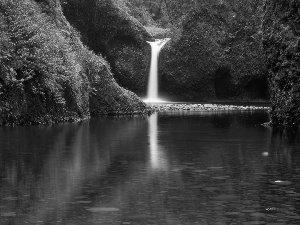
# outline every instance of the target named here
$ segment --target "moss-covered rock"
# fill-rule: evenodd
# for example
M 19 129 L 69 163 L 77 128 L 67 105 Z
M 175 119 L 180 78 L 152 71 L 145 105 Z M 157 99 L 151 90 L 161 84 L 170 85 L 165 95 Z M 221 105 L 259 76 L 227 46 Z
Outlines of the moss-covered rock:
M 141 95 L 145 94 L 150 61 L 150 48 L 146 42 L 152 38 L 140 22 L 130 14 L 137 15 L 136 11 L 133 11 L 124 1 L 110 0 L 92 0 L 88 1 L 72 0 L 63 0 L 63 10 L 67 18 L 74 27 L 81 33 L 84 43 L 97 53 L 100 53 L 106 57 L 110 64 L 115 78 L 120 85 Z
M 294 131 L 299 128 L 300 120 L 300 67 L 300 27 L 299 23 L 300 17 L 299 13 L 300 7 L 300 2 L 297 0 L 286 1 L 280 0 L 267 0 L 265 3 L 265 13 L 263 21 L 263 43 L 266 53 L 268 66 L 271 100 L 272 107 L 271 112 L 272 125 L 277 128 L 285 128 L 290 131 Z
M 78 34 L 70 25 L 61 11 L 60 1 L 52 0 L 2 0 L 0 4 L 0 25 L 1 29 L 0 38 L 0 125 L 13 124 L 46 123 L 72 121 L 84 119 L 91 115 L 126 112 L 127 113 L 142 112 L 146 110 L 146 105 L 134 94 L 118 86 L 110 71 L 107 63 L 100 55 L 96 55 L 85 47 L 81 42 Z
M 216 1 L 214 3 L 199 5 L 182 18 L 182 26 L 177 28 L 181 32 L 174 32 L 175 35 L 168 49 L 163 55 L 161 74 L 162 74 L 162 91 L 178 100 L 183 100 L 194 101 L 223 99 L 242 100 L 250 100 L 267 99 L 268 95 L 266 73 L 266 69 L 261 41 L 260 22 L 261 8 L 260 4 L 247 7 L 249 19 L 244 12 L 237 10 L 225 1 Z
M 67 18 L 76 29 L 80 31 L 85 44 L 89 46 L 92 50 L 105 56 L 110 64 L 115 78 L 120 85 L 142 96 L 146 94 L 151 52 L 150 46 L 145 42 L 153 36 L 161 38 L 168 36 L 172 38 L 171 42 L 162 50 L 160 68 L 161 91 L 175 100 L 199 101 L 204 100 L 266 100 L 268 96 L 265 61 L 261 43 L 260 21 L 262 3 L 258 1 L 250 2 L 243 0 L 232 3 L 231 1 L 186 1 L 180 5 L 178 0 L 169 4 L 165 1 L 154 1 L 149 5 L 139 1 L 131 0 L 91 0 L 87 2 L 78 0 L 63 0 L 63 10 Z M 157 26 L 165 24 L 163 28 Z

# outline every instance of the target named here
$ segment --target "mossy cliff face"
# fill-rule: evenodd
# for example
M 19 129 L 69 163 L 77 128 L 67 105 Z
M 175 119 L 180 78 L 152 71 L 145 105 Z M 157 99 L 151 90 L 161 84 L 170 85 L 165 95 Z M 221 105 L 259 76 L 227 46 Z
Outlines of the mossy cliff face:
M 13 124 L 46 123 L 82 120 L 92 115 L 96 115 L 112 113 L 126 113 L 141 112 L 146 109 L 145 104 L 134 94 L 118 86 L 111 73 L 108 64 L 100 55 L 96 55 L 90 51 L 82 44 L 78 34 L 70 25 L 61 11 L 60 1 L 48 0 L 2 0 L 0 4 L 0 25 L 1 29 L 0 38 L 0 125 Z
M 144 95 L 146 91 L 148 73 L 149 69 L 150 57 L 151 50 L 146 41 L 152 38 L 139 21 L 130 15 L 130 10 L 123 1 L 111 0 L 92 0 L 88 1 L 72 0 L 63 0 L 63 10 L 66 17 L 75 28 L 81 33 L 83 41 L 87 46 L 97 53 L 100 53 L 106 57 L 110 64 L 115 78 L 120 85 L 140 95 Z
M 182 25 L 168 48 L 163 54 L 161 62 L 163 63 L 161 71 L 162 77 L 162 91 L 180 100 L 187 100 L 192 101 L 226 99 L 239 100 L 254 100 L 267 99 L 267 88 L 266 69 L 261 41 L 261 33 L 259 28 L 261 8 L 260 4 L 245 6 L 244 12 L 240 8 L 231 6 L 224 1 L 217 1 L 213 4 L 199 5 L 182 19 Z
M 146 41 L 152 39 L 145 28 L 160 37 L 168 34 L 172 39 L 164 48 L 161 53 L 160 68 L 161 92 L 175 100 L 197 101 L 206 100 L 266 100 L 268 96 L 265 61 L 261 41 L 260 23 L 262 8 L 261 1 L 255 0 L 251 2 L 244 0 L 234 2 L 230 1 L 185 1 L 182 11 L 180 1 L 165 5 L 160 11 L 161 17 L 168 21 L 162 22 L 160 18 L 158 23 L 173 24 L 173 32 L 168 32 L 164 29 L 155 26 L 155 16 L 149 19 L 151 8 L 147 15 L 147 4 L 131 0 L 92 0 L 88 1 L 72 0 L 63 0 L 63 7 L 64 14 L 73 26 L 81 33 L 83 41 L 92 50 L 105 56 L 109 62 L 115 78 L 120 85 L 142 96 L 146 95 L 151 50 Z M 145 16 L 140 16 L 137 12 L 139 7 Z
M 270 85 L 271 101 L 272 104 L 271 115 L 273 126 L 279 128 L 286 128 L 291 131 L 297 129 L 300 123 L 300 67 L 300 26 L 299 22 L 300 18 L 300 2 L 295 0 L 288 1 L 278 0 L 267 0 L 265 3 L 265 14 L 263 20 L 263 43 L 267 58 L 269 75 L 268 76 Z

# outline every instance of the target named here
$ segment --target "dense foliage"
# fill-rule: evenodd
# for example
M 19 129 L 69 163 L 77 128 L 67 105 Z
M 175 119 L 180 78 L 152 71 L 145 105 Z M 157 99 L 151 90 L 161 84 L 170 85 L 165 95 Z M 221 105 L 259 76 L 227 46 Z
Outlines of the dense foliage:
M 110 64 L 115 78 L 120 85 L 133 91 L 140 94 L 146 91 L 147 80 L 150 54 L 150 48 L 145 41 L 152 39 L 150 35 L 139 21 L 132 17 L 129 5 L 125 1 L 117 0 L 92 0 L 88 2 L 76 0 L 63 0 L 63 10 L 68 20 L 81 34 L 83 38 L 83 42 L 94 51 L 101 54 L 106 57 Z
M 229 1 L 189 0 L 185 1 L 171 0 L 110 0 L 117 8 L 132 18 L 136 18 L 150 34 L 157 38 L 171 37 L 171 41 L 166 46 L 162 52 L 161 63 L 161 91 L 177 100 L 199 101 L 206 99 L 259 100 L 268 98 L 265 61 L 261 41 L 261 30 L 262 0 L 251 1 L 239 0 Z M 105 54 L 110 62 L 116 78 L 122 85 L 140 94 L 145 93 L 147 80 L 150 56 L 150 48 L 142 44 L 138 48 L 139 40 L 133 35 L 124 34 L 120 37 L 116 37 L 112 31 L 109 37 L 110 42 L 105 42 L 106 49 L 97 49 Z M 98 31 L 97 35 L 93 33 L 88 34 L 89 38 L 97 36 L 98 44 L 108 39 L 100 36 L 103 30 L 99 25 L 96 30 Z M 106 12 L 102 17 L 97 14 L 97 18 L 93 17 L 97 21 L 107 21 L 108 16 Z M 82 18 L 83 22 L 88 20 L 82 16 L 73 12 L 74 24 L 78 23 L 76 18 Z M 118 34 L 122 33 L 122 26 L 114 25 L 114 29 L 119 31 Z M 84 23 L 76 27 L 80 30 L 85 30 Z M 96 0 L 98 9 L 103 4 Z M 66 7 L 66 11 L 70 11 L 70 7 Z M 97 13 L 88 12 L 93 16 Z M 113 12 L 109 12 L 110 17 Z
M 300 8 L 299 1 L 294 0 L 290 1 L 277 0 L 279 1 L 267 0 L 265 6 L 265 14 L 263 23 L 264 37 L 263 42 L 267 57 L 268 62 L 269 78 L 272 107 L 271 112 L 272 122 L 275 128 L 286 128 L 289 132 L 293 132 L 299 128 L 300 122 L 300 71 L 299 67 L 300 63 L 300 52 L 299 43 L 300 43 L 299 12 Z
M 0 39 L 0 62 L 1 66 L 0 75 L 0 124 L 10 124 L 45 123 L 80 120 L 89 117 L 91 113 L 96 115 L 111 113 L 141 111 L 145 109 L 145 105 L 133 94 L 119 87 L 113 78 L 107 63 L 101 56 L 97 56 L 82 45 L 78 35 L 65 19 L 61 11 L 59 3 L 55 1 L 9 0 L 2 0 L 0 4 L 0 24 L 1 28 Z
M 268 99 L 267 74 L 268 69 L 272 108 L 271 114 L 274 126 L 294 129 L 299 126 L 299 98 L 298 53 L 299 32 L 298 25 L 298 1 L 265 1 L 265 14 L 263 18 L 263 0 L 229 0 L 92 0 L 88 1 L 74 0 L 1 0 L 0 8 L 0 124 L 10 124 L 43 123 L 80 120 L 93 115 L 126 112 L 130 113 L 144 111 L 146 107 L 135 94 L 118 86 L 115 79 L 124 87 L 141 95 L 145 94 L 150 60 L 150 46 L 145 42 L 153 37 L 159 38 L 168 36 L 172 38 L 161 53 L 161 88 L 164 93 L 172 96 L 177 100 L 199 101 L 204 100 L 255 100 Z M 267 54 L 267 63 L 265 59 L 264 50 Z M 261 24 L 263 19 L 263 34 Z
M 161 62 L 161 90 L 167 95 L 172 96 L 176 100 L 183 100 L 196 101 L 214 99 L 253 100 L 268 99 L 265 63 L 261 43 L 260 23 L 262 12 L 262 2 L 258 0 L 254 1 L 237 0 L 233 1 L 214 1 L 202 0 L 196 1 L 188 0 L 183 2 L 176 0 L 92 0 L 88 2 L 76 0 L 63 0 L 63 12 L 74 27 L 81 33 L 84 43 L 96 52 L 105 56 L 110 64 L 116 80 L 123 86 L 142 96 L 146 94 L 150 60 L 150 47 L 145 41 L 151 39 L 150 34 L 158 38 L 171 37 L 171 41 L 167 44 L 162 53 Z

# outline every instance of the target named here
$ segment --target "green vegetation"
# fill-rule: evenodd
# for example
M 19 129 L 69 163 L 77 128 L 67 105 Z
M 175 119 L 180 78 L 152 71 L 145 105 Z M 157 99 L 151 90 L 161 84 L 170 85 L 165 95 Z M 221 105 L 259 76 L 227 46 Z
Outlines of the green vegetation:
M 171 41 L 167 44 L 162 53 L 160 68 L 161 68 L 161 92 L 175 100 L 184 100 L 193 101 L 225 99 L 249 101 L 258 100 L 268 100 L 267 73 L 261 41 L 261 30 L 262 2 L 241 0 L 231 1 L 210 1 L 206 0 L 196 1 L 188 0 L 183 2 L 176 0 L 146 0 L 140 1 L 132 0 L 111 1 L 120 10 L 126 13 L 127 17 L 136 18 L 148 33 L 157 38 L 171 37 Z M 101 26 L 96 25 L 97 34 L 94 32 L 87 34 L 89 41 L 93 43 L 92 37 L 97 36 L 98 45 L 103 42 L 102 48 L 87 43 L 92 49 L 105 55 L 111 64 L 115 77 L 121 85 L 143 96 L 146 90 L 150 55 L 150 47 L 145 43 L 140 43 L 140 39 L 130 33 L 125 34 L 122 30 L 124 26 L 113 25 L 114 32 L 110 32 L 109 37 L 103 37 L 99 38 L 105 29 Z M 83 18 L 82 21 L 95 21 L 92 19 L 88 19 L 77 13 L 70 13 L 70 4 L 76 0 L 69 0 L 69 6 L 65 9 L 68 19 L 74 22 L 74 26 L 83 33 L 86 33 L 84 23 L 78 24 L 78 18 Z M 112 12 L 106 13 L 100 16 L 93 11 L 87 14 L 97 15 L 96 21 L 101 21 L 105 23 L 112 16 Z M 103 8 L 103 3 L 98 2 L 96 8 Z M 114 35 L 114 33 L 123 33 L 122 37 Z
M 261 35 L 260 24 L 262 12 L 262 5 L 260 1 L 254 1 L 250 2 L 242 1 L 212 1 L 184 2 L 190 5 L 190 11 L 185 10 L 187 5 L 180 10 L 171 10 L 171 4 L 168 4 L 170 15 L 179 21 L 178 25 L 173 25 L 171 32 L 174 36 L 168 50 L 164 54 L 162 70 L 162 89 L 166 94 L 170 93 L 181 100 L 195 101 L 206 100 L 236 100 L 247 101 L 268 100 L 268 95 L 266 74 L 266 67 L 263 50 L 261 42 Z
M 266 1 L 265 8 L 266 9 L 263 24 L 264 37 L 263 42 L 268 62 L 269 77 L 268 78 L 270 86 L 272 108 L 271 111 L 271 115 L 273 126 L 280 129 L 285 128 L 290 134 L 298 130 L 300 123 L 300 79 L 299 75 L 300 71 L 299 67 L 300 63 L 299 52 L 300 54 L 299 43 L 300 38 L 299 31 L 300 31 L 298 22 L 300 18 L 298 11 L 300 10 L 299 1 L 270 1 Z
M 91 0 L 88 2 L 76 0 L 63 0 L 63 10 L 64 14 L 70 23 L 81 33 L 83 42 L 96 53 L 104 56 L 109 62 L 115 78 L 121 86 L 141 95 L 146 92 L 150 53 L 150 48 L 146 41 L 152 38 L 140 22 L 130 15 L 131 11 L 125 1 L 118 0 Z
M 0 125 L 75 121 L 102 114 L 146 112 L 147 107 L 136 95 L 128 90 L 133 91 L 141 96 L 145 95 L 150 61 L 150 46 L 145 42 L 157 38 L 172 37 L 161 53 L 161 91 L 177 100 L 199 101 L 206 100 L 231 100 L 252 101 L 269 99 L 268 87 L 269 83 L 272 106 L 271 114 L 273 125 L 277 127 L 286 127 L 291 130 L 298 128 L 300 123 L 299 100 L 300 92 L 298 64 L 298 53 L 299 31 L 297 22 L 299 18 L 297 13 L 299 9 L 297 1 L 291 2 L 267 0 L 263 10 L 263 1 L 231 0 L 100 0 L 91 0 L 87 1 L 75 0 L 1 0 L 0 8 Z
M 100 55 L 97 56 L 86 48 L 81 42 L 78 34 L 69 24 L 62 15 L 59 4 L 54 6 L 47 1 L 41 1 L 37 3 L 31 0 L 5 0 L 0 3 L 1 32 L 0 41 L 1 50 L 0 55 L 1 72 L 0 77 L 0 124 L 14 124 L 45 123 L 71 121 L 84 119 L 92 115 L 115 113 L 126 113 L 141 112 L 146 110 L 145 104 L 141 102 L 137 96 L 130 92 L 119 87 L 112 76 L 107 63 Z

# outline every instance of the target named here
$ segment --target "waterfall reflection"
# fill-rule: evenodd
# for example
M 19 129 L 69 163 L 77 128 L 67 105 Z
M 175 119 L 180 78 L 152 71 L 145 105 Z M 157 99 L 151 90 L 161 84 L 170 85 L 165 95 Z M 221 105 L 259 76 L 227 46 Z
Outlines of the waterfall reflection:
M 167 169 L 167 162 L 166 157 L 163 151 L 162 152 L 163 148 L 160 144 L 159 146 L 158 137 L 158 116 L 156 112 L 155 114 L 151 115 L 149 119 L 149 134 L 150 152 L 150 156 L 151 168 L 154 169 L 158 169 L 163 170 Z

